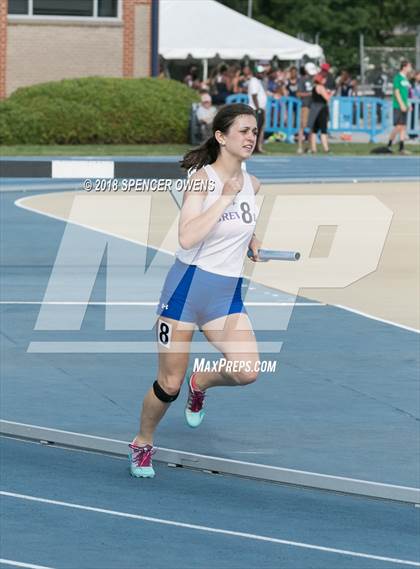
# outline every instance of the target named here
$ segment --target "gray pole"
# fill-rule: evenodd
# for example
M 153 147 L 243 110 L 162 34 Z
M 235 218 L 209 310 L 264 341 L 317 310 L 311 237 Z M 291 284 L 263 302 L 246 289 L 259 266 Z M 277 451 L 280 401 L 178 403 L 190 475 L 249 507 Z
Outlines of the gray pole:
M 159 0 L 152 0 L 151 13 L 151 17 L 152 23 L 151 27 L 152 31 L 151 46 L 151 74 L 154 78 L 159 76 L 159 41 L 158 37 L 159 33 Z
M 252 18 L 252 11 L 253 5 L 252 7 L 253 1 L 254 0 L 248 0 L 248 7 L 247 16 L 250 18 Z
M 363 87 L 365 83 L 365 76 L 364 55 L 365 57 L 364 50 L 364 34 L 360 33 L 359 37 L 360 63 L 361 84 Z
M 203 81 L 207 81 L 208 77 L 208 60 L 209 59 L 206 58 L 202 59 L 203 71 Z

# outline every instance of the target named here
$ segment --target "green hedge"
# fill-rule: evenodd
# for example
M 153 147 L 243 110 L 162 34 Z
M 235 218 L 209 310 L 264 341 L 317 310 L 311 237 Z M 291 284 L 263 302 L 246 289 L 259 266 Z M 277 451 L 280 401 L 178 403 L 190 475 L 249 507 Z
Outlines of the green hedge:
M 19 89 L 7 99 L 0 103 L 0 144 L 8 145 L 21 144 L 112 144 L 183 143 L 187 142 L 189 116 L 191 103 L 199 99 L 196 93 L 178 81 L 150 78 L 134 79 L 90 77 L 41 84 Z

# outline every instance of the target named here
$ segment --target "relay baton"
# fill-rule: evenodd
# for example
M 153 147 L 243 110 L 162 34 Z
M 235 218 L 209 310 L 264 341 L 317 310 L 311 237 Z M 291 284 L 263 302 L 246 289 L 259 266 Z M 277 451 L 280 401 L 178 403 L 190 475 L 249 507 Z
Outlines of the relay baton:
M 263 249 L 259 249 L 258 256 L 263 261 L 276 260 L 291 261 L 295 261 L 299 260 L 301 256 L 299 252 L 291 251 L 283 251 Z M 250 259 L 253 255 L 251 250 L 249 248 L 248 252 L 248 256 Z

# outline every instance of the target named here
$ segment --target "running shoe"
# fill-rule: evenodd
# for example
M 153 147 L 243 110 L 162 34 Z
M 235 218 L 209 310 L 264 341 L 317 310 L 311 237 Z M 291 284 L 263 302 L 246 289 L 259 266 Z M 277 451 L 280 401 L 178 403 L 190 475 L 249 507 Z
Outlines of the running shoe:
M 185 410 L 185 417 L 188 425 L 193 428 L 197 427 L 202 423 L 205 413 L 203 409 L 204 402 L 205 396 L 205 392 L 198 389 L 194 389 L 192 385 L 194 378 L 194 374 L 192 374 L 189 381 L 188 386 L 188 397 L 187 404 Z
M 152 456 L 156 451 L 152 445 L 137 446 L 136 444 L 131 443 L 129 446 L 130 450 L 128 455 L 130 463 L 130 474 L 134 477 L 153 478 L 155 474 L 152 463 Z

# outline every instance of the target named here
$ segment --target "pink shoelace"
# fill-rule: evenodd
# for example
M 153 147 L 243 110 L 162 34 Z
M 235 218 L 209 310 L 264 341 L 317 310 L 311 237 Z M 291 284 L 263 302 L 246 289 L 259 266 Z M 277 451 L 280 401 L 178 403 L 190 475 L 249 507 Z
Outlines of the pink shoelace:
M 156 451 L 151 445 L 140 446 L 140 447 L 133 444 L 129 444 L 129 448 L 131 448 L 133 452 L 132 455 L 132 462 L 138 467 L 150 467 L 152 463 L 152 455 L 154 455 Z
M 191 412 L 198 412 L 202 409 L 205 397 L 205 392 L 198 390 L 194 390 L 190 389 L 188 400 L 188 407 Z

